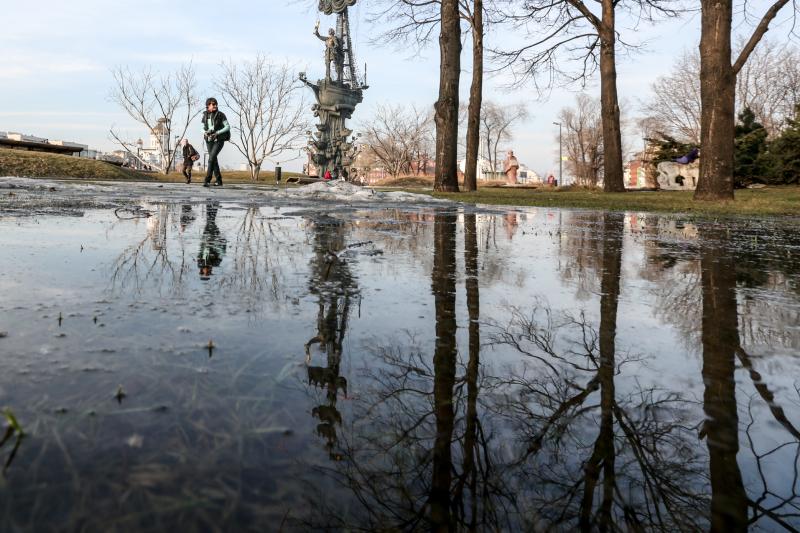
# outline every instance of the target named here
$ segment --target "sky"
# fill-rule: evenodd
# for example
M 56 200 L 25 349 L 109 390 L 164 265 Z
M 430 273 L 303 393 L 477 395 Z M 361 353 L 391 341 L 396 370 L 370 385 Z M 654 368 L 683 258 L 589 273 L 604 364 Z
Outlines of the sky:
M 315 80 L 324 74 L 323 44 L 312 35 L 318 14 L 307 0 L 229 0 L 225 2 L 201 0 L 122 0 L 110 3 L 106 0 L 40 0 L 36 2 L 4 1 L 2 44 L 3 63 L 0 72 L 0 131 L 12 131 L 87 144 L 107 152 L 116 148 L 108 133 L 112 126 L 130 138 L 148 138 L 144 127 L 135 123 L 108 97 L 113 84 L 111 69 L 121 65 L 136 69 L 148 66 L 164 74 L 191 60 L 196 68 L 201 96 L 213 95 L 212 82 L 222 60 L 245 61 L 262 52 L 279 62 L 288 61 Z M 350 12 L 357 62 L 368 65 L 370 88 L 353 118 L 356 132 L 359 120 L 368 118 L 378 104 L 432 106 L 438 94 L 438 49 L 436 41 L 420 52 L 412 47 L 380 46 L 370 41 L 381 32 L 381 25 L 367 22 L 371 0 L 361 0 Z M 685 49 L 697 46 L 699 39 L 699 14 L 648 26 L 621 19 L 620 28 L 626 38 L 644 45 L 643 50 L 632 56 L 619 58 L 618 85 L 623 115 L 635 117 L 655 78 L 668 72 L 674 59 Z M 484 99 L 504 103 L 525 102 L 531 118 L 513 126 L 514 140 L 506 148 L 513 148 L 521 162 L 540 173 L 558 171 L 558 127 L 553 125 L 561 108 L 572 104 L 579 87 L 554 89 L 546 100 L 538 100 L 532 86 L 508 87 L 509 76 L 502 72 L 486 76 Z M 488 34 L 487 46 L 502 47 L 524 39 L 523 35 L 506 30 Z M 468 100 L 471 51 L 465 45 L 462 58 L 462 99 Z M 222 165 L 237 166 L 243 161 L 234 148 L 228 146 L 221 157 Z M 201 127 L 198 120 L 190 129 L 188 137 L 196 146 L 201 146 Z M 583 90 L 599 97 L 599 88 L 594 77 Z M 286 169 L 300 169 L 301 160 L 282 163 Z M 322 29 L 333 25 L 334 18 L 322 16 Z

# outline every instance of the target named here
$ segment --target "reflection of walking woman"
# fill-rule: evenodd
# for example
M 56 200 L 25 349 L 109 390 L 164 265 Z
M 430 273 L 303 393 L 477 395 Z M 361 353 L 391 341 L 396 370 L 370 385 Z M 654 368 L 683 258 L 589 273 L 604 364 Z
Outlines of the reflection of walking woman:
M 216 176 L 215 186 L 222 186 L 222 178 L 218 160 L 218 156 L 225 142 L 230 139 L 230 126 L 224 113 L 218 111 L 218 104 L 216 99 L 212 97 L 206 100 L 206 110 L 203 114 L 203 120 L 204 136 L 206 140 L 208 155 L 208 162 L 207 173 L 205 179 L 204 186 L 208 187 L 211 181 L 212 174 Z
M 207 202 L 206 207 L 206 221 L 201 240 L 197 259 L 197 263 L 201 280 L 208 280 L 212 273 L 213 268 L 219 266 L 226 251 L 227 240 L 222 235 L 216 223 L 216 217 L 219 205 L 218 202 Z

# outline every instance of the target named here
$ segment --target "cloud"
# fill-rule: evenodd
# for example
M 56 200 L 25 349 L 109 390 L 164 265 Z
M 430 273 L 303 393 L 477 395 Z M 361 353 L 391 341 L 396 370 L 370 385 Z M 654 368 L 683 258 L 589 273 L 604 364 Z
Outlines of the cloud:
M 44 75 L 61 74 L 79 74 L 103 69 L 101 65 L 89 59 L 79 58 L 73 56 L 61 55 L 50 53 L 35 53 L 14 48 L 4 51 L 5 62 L 0 72 L 0 80 L 9 80 L 18 81 L 23 78 L 40 77 Z

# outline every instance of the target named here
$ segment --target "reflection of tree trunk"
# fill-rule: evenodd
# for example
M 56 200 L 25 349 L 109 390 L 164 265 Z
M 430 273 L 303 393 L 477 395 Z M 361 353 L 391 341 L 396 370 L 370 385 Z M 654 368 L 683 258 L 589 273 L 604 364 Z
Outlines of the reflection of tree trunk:
M 591 457 L 586 465 L 586 480 L 581 509 L 580 526 L 583 531 L 591 530 L 594 492 L 602 470 L 603 477 L 603 498 L 598 511 L 597 524 L 601 532 L 611 528 L 611 512 L 615 479 L 615 462 L 613 409 L 615 397 L 614 375 L 615 367 L 615 343 L 617 312 L 620 289 L 623 225 L 621 215 L 606 213 L 604 219 L 601 290 L 599 342 L 600 356 L 598 379 L 600 386 L 600 431 Z
M 710 475 L 712 492 L 711 511 L 711 530 L 720 532 L 745 531 L 747 527 L 747 498 L 737 460 L 737 454 L 739 449 L 737 404 L 735 394 L 735 355 L 739 342 L 736 293 L 735 265 L 732 257 L 718 246 L 708 244 L 702 248 L 701 257 L 703 308 L 702 329 L 703 363 L 702 375 L 705 384 L 704 405 L 706 418 L 704 427 L 710 459 Z
M 477 433 L 478 429 L 477 410 L 478 384 L 478 374 L 480 362 L 480 325 L 478 262 L 478 247 L 476 221 L 476 215 L 469 214 L 464 216 L 465 238 L 465 250 L 466 294 L 469 319 L 469 359 L 466 371 L 467 391 L 466 425 L 465 429 L 463 467 L 462 477 L 456 496 L 456 500 L 460 501 L 465 483 L 469 482 L 470 494 L 472 500 L 471 519 L 472 530 L 474 529 L 477 511 L 476 502 L 477 477 L 475 473 Z
M 455 269 L 456 265 L 455 248 L 456 218 L 451 214 L 436 215 L 434 226 L 434 263 L 432 275 L 432 289 L 435 301 L 436 325 L 436 342 L 434 358 L 434 410 L 436 421 L 436 435 L 433 452 L 433 468 L 430 498 L 432 530 L 437 531 L 447 531 L 451 529 L 450 510 L 450 491 L 452 464 L 451 446 L 454 423 L 453 391 L 455 382 L 456 350 L 455 285 Z

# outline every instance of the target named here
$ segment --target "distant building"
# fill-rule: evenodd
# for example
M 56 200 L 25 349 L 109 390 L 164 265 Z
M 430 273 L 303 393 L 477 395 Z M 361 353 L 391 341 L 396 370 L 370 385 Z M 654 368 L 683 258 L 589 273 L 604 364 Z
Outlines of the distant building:
M 639 159 L 635 159 L 624 165 L 624 183 L 626 188 L 644 188 L 647 186 L 646 171 L 646 162 Z
M 518 182 L 527 185 L 532 184 L 539 184 L 543 183 L 541 176 L 536 172 L 525 165 L 521 164 L 517 174 Z
M 149 142 L 148 147 L 144 148 L 144 143 L 142 139 L 137 140 L 137 155 L 143 164 L 154 169 L 163 167 L 163 161 L 162 148 L 170 147 L 170 124 L 168 119 L 162 117 L 158 120 L 156 125 L 150 132 Z
M 0 147 L 19 150 L 45 152 L 67 155 L 71 155 L 78 154 L 84 150 L 88 149 L 88 146 L 77 143 L 57 140 L 51 141 L 45 138 L 13 132 L 0 132 Z

